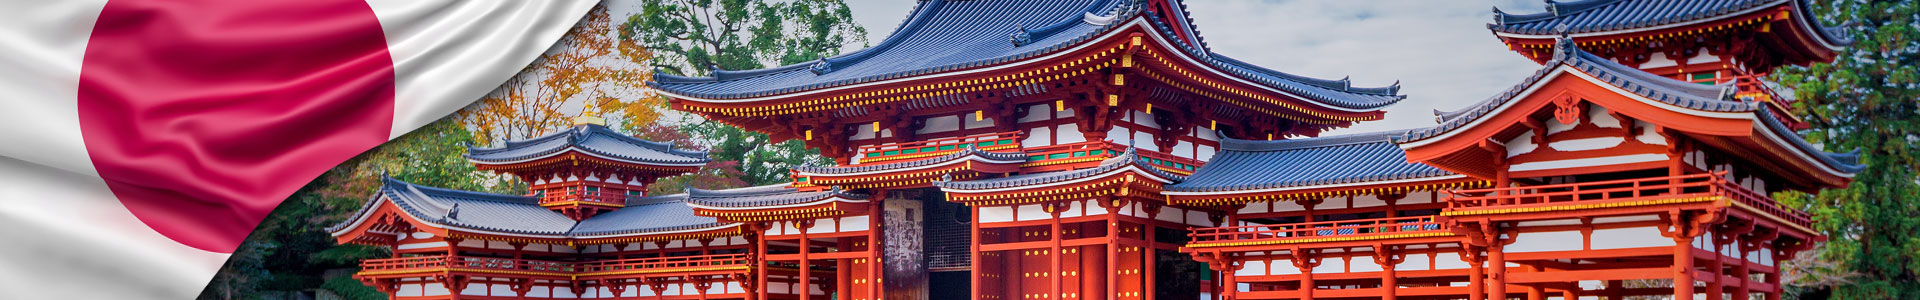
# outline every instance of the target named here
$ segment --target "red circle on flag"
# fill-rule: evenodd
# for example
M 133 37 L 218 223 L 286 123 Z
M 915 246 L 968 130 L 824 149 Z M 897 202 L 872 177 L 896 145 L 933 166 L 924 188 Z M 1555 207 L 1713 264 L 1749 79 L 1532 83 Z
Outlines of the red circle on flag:
M 247 0 L 195 0 L 191 1 L 111 1 L 106 4 L 87 45 L 78 92 L 79 124 L 93 165 L 119 200 L 147 226 L 182 244 L 213 252 L 232 252 L 253 228 L 284 199 L 336 164 L 388 140 L 393 116 L 394 68 L 379 21 L 366 2 L 334 0 L 271 1 Z

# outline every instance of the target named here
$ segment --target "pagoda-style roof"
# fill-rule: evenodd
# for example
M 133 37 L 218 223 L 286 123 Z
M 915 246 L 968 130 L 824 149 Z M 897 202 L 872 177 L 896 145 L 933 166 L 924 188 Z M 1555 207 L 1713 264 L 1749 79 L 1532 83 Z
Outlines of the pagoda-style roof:
M 706 190 L 690 188 L 686 194 L 674 195 L 684 198 L 688 204 L 700 209 L 725 210 L 771 208 L 784 206 L 805 205 L 824 202 L 841 202 L 862 203 L 867 202 L 867 195 L 832 189 L 820 191 L 802 191 L 783 184 L 721 190 Z
M 466 157 L 475 164 L 490 165 L 504 165 L 531 162 L 571 152 L 576 152 L 603 159 L 632 164 L 661 166 L 696 167 L 703 165 L 710 160 L 705 152 L 677 149 L 670 143 L 648 141 L 622 134 L 604 126 L 593 124 L 583 124 L 559 132 L 524 140 L 505 142 L 503 146 L 494 148 L 470 148 Z
M 1185 176 L 1158 169 L 1148 158 L 1138 155 L 1134 149 L 1130 148 L 1122 154 L 1105 160 L 1095 167 L 1075 170 L 1015 175 L 1006 177 L 971 180 L 943 180 L 933 182 L 934 186 L 949 194 L 948 200 L 972 205 L 976 203 L 995 205 L 1045 201 L 1054 199 L 1083 198 L 1113 194 L 1157 199 L 1164 196 L 1160 192 L 1165 185 L 1181 182 Z
M 1402 130 L 1303 139 L 1264 141 L 1222 139 L 1219 153 L 1207 164 L 1180 183 L 1168 186 L 1165 190 L 1178 203 L 1218 199 L 1279 198 L 1303 193 L 1330 194 L 1352 191 L 1376 191 L 1383 188 L 1429 187 L 1461 184 L 1474 179 L 1420 163 L 1407 161 L 1405 152 L 1388 139 L 1406 132 Z
M 1016 171 L 1029 159 L 1026 154 L 1016 151 L 998 152 L 983 150 L 970 145 L 961 150 L 938 156 L 898 162 L 817 167 L 803 166 L 794 168 L 796 183 L 812 186 L 844 186 L 855 189 L 925 184 L 938 177 L 956 173 L 971 176 L 977 173 L 1006 173 Z
M 909 17 L 886 39 L 872 47 L 817 61 L 757 70 L 737 71 L 715 70 L 711 77 L 688 77 L 657 73 L 652 86 L 669 95 L 695 101 L 735 104 L 756 102 L 793 95 L 804 95 L 825 90 L 863 86 L 916 77 L 928 77 L 1012 67 L 1028 60 L 1043 59 L 1048 55 L 1088 46 L 1090 41 L 1100 40 L 1129 26 L 1143 26 L 1165 38 L 1160 40 L 1201 64 L 1234 78 L 1295 95 L 1320 107 L 1344 111 L 1369 111 L 1403 100 L 1396 86 L 1368 88 L 1352 86 L 1346 79 L 1327 80 L 1289 74 L 1255 66 L 1211 52 L 1203 46 L 1187 43 L 1182 34 L 1198 35 L 1186 22 L 1168 23 L 1157 14 L 1142 14 L 1146 9 L 1126 0 L 980 0 L 970 1 L 932 0 L 920 1 Z
M 1511 14 L 1495 9 L 1495 23 L 1487 26 L 1500 35 L 1530 35 L 1550 38 L 1559 34 L 1557 30 L 1563 26 L 1574 37 L 1615 34 L 1684 26 L 1730 18 L 1788 4 L 1799 13 L 1797 19 L 1805 26 L 1797 26 L 1809 31 L 1828 47 L 1832 48 L 1852 44 L 1851 40 L 1837 30 L 1820 25 L 1808 17 L 1811 11 L 1806 0 L 1733 0 L 1711 1 L 1685 0 L 1602 0 L 1556 1 L 1548 0 L 1545 12 L 1529 14 Z
M 1644 121 L 1690 134 L 1735 139 L 1737 144 L 1746 145 L 1758 150 L 1776 152 L 1786 164 L 1813 163 L 1805 170 L 1844 179 L 1858 172 L 1857 155 L 1825 152 L 1802 139 L 1759 103 L 1744 101 L 1734 97 L 1735 88 L 1732 84 L 1700 85 L 1654 75 L 1581 50 L 1569 38 L 1557 41 L 1552 60 L 1522 82 L 1494 96 L 1458 111 L 1436 113 L 1439 126 L 1409 131 L 1389 137 L 1408 151 L 1410 160 L 1420 161 L 1436 158 L 1435 154 L 1415 149 L 1458 137 L 1471 128 L 1513 126 L 1514 120 L 1493 120 L 1496 115 L 1517 115 L 1507 112 L 1521 106 L 1537 108 L 1547 104 L 1532 102 L 1521 104 L 1521 100 L 1546 98 L 1534 93 L 1553 81 L 1581 81 L 1593 83 L 1602 91 L 1622 96 L 1635 106 L 1617 102 L 1615 109 L 1630 109 L 1650 115 Z M 1465 137 L 1452 143 L 1479 143 L 1476 137 Z
M 586 220 L 577 222 L 565 215 L 540 206 L 537 197 L 466 191 L 418 185 L 391 178 L 384 178 L 376 197 L 348 219 L 327 229 L 336 237 L 348 234 L 362 223 L 381 217 L 375 214 L 388 204 L 421 226 L 440 229 L 440 233 L 463 233 L 468 236 L 482 235 L 551 240 L 567 240 L 673 234 L 708 231 L 739 226 L 692 214 L 692 209 L 679 200 L 652 198 L 634 198 L 622 209 L 596 215 Z
M 1504 108 L 1528 92 L 1530 88 L 1542 82 L 1562 64 L 1572 67 L 1629 92 L 1663 103 L 1694 110 L 1710 112 L 1752 112 L 1760 110 L 1760 104 L 1734 99 L 1736 88 L 1730 83 L 1707 85 L 1684 82 L 1651 74 L 1578 49 L 1570 44 L 1562 46 L 1572 49 L 1555 58 L 1521 82 L 1491 97 L 1459 110 L 1448 112 L 1436 112 L 1438 126 L 1408 131 L 1396 137 L 1396 141 L 1404 143 L 1434 137 L 1467 125 Z

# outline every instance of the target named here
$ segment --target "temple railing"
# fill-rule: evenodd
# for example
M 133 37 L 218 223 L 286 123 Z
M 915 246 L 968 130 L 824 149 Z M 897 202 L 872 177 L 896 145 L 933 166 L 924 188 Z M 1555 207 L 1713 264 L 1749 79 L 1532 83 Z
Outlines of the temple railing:
M 442 269 L 447 267 L 449 257 L 444 255 L 437 256 L 425 256 L 399 257 L 383 259 L 372 259 L 364 260 L 359 264 L 363 272 L 387 272 L 416 270 L 425 271 Z
M 1192 229 L 1189 234 L 1192 239 L 1190 246 L 1225 243 L 1244 242 L 1248 243 L 1269 242 L 1300 241 L 1347 237 L 1356 239 L 1373 238 L 1391 238 L 1403 235 L 1427 233 L 1445 233 L 1450 231 L 1432 216 L 1415 216 L 1413 217 L 1401 217 L 1276 224 L 1223 227 L 1205 227 Z
M 951 153 L 971 146 L 978 149 L 987 150 L 1018 148 L 1018 143 L 1022 135 L 1019 131 L 991 133 L 900 143 L 862 146 L 855 150 L 860 163 L 887 162 L 936 156 Z
M 1091 162 L 1095 162 L 1120 155 L 1126 151 L 1126 146 L 1106 141 L 1083 142 L 1024 148 L 1024 152 L 1028 157 L 1027 162 L 1022 166 L 1042 166 Z M 1182 174 L 1189 174 L 1197 170 L 1203 163 L 1194 159 L 1176 156 L 1166 153 L 1154 151 L 1136 149 L 1135 153 L 1139 156 L 1144 163 L 1158 167 L 1164 170 L 1172 171 Z
M 1812 221 L 1808 214 L 1785 207 L 1765 195 L 1750 190 L 1725 178 L 1725 172 L 1590 182 L 1449 191 L 1447 213 L 1491 209 L 1512 209 L 1541 207 L 1588 203 L 1715 197 L 1724 197 L 1739 204 L 1801 226 L 1811 227 Z
M 727 267 L 743 267 L 749 264 L 748 254 L 717 254 L 711 255 L 604 260 L 583 262 L 572 262 L 450 255 L 419 256 L 364 260 L 360 264 L 363 274 L 386 274 L 466 270 L 511 271 L 549 273 L 556 275 L 590 275 L 609 272 L 658 270 L 662 271 L 695 270 L 715 270 Z
M 1100 141 L 1083 142 L 1024 148 L 1024 152 L 1028 157 L 1027 162 L 1022 166 L 1041 166 L 1103 160 L 1119 154 L 1125 148 L 1117 148 L 1111 143 Z
M 750 262 L 747 254 L 715 254 L 717 255 L 683 256 L 611 260 L 577 263 L 580 272 L 588 273 L 626 271 L 631 270 L 664 269 L 691 269 L 747 266 Z

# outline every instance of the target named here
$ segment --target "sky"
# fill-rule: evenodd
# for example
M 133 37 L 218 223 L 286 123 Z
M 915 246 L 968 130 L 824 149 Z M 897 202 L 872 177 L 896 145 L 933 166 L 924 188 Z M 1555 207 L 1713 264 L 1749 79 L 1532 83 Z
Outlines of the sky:
M 1193 22 L 1213 52 L 1279 71 L 1333 80 L 1350 76 L 1356 87 L 1388 86 L 1398 80 L 1407 99 L 1386 109 L 1385 120 L 1364 122 L 1326 134 L 1346 134 L 1434 126 L 1433 110 L 1455 110 L 1517 84 L 1540 66 L 1505 48 L 1484 26 L 1492 20 L 1492 6 L 1513 13 L 1529 13 L 1543 11 L 1543 3 L 1536 0 L 1468 1 L 1403 0 L 1387 1 L 1364 1 L 1188 0 Z M 870 43 L 881 41 L 908 15 L 916 0 L 847 0 L 856 21 L 868 30 Z

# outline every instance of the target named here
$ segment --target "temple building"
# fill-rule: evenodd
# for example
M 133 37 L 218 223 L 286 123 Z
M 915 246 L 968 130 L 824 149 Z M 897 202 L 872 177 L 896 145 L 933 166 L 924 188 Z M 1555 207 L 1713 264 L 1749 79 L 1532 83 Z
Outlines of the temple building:
M 1383 117 L 1382 108 L 1405 99 L 1396 85 L 1373 87 L 1285 73 L 1213 53 L 1178 0 L 923 0 L 888 38 L 867 49 L 806 63 L 756 70 L 715 70 L 710 78 L 657 75 L 652 84 L 678 110 L 786 140 L 800 140 L 836 163 L 794 168 L 788 184 L 646 196 L 645 187 L 660 178 L 697 171 L 707 155 L 624 135 L 589 120 L 560 133 L 468 151 L 475 166 L 529 183 L 526 194 L 506 195 L 441 189 L 388 179 L 362 211 L 330 230 L 339 242 L 391 247 L 394 258 L 366 260 L 356 278 L 399 299 L 1269 299 L 1585 299 L 1659 295 L 1703 299 L 1779 299 L 1781 262 L 1823 240 L 1806 214 L 1775 203 L 1770 193 L 1844 187 L 1859 168 L 1855 154 L 1825 152 L 1794 133 L 1804 126 L 1759 78 L 1778 66 L 1829 61 L 1847 41 L 1810 18 L 1803 0 L 1693 2 L 1652 0 L 1550 1 L 1544 14 L 1500 14 L 1489 28 L 1512 49 L 1543 66 L 1507 91 L 1456 111 L 1437 113 L 1434 127 L 1322 137 L 1321 132 Z

